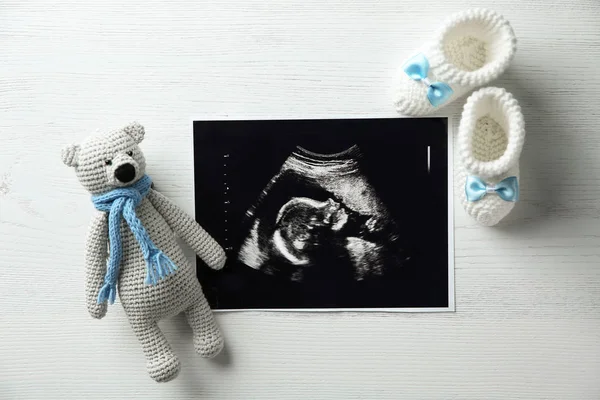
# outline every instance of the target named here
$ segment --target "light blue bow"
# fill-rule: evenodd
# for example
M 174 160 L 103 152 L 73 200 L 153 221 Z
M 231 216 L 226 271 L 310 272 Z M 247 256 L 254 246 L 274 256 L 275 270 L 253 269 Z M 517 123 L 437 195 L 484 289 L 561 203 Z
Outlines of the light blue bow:
M 436 108 L 448 100 L 453 93 L 453 89 L 448 84 L 441 82 L 430 82 L 427 77 L 429 72 L 430 66 L 426 57 L 421 53 L 419 53 L 406 62 L 403 67 L 405 73 L 413 80 L 423 82 L 428 87 L 427 92 L 427 97 L 430 103 Z
M 467 200 L 471 202 L 480 201 L 487 193 L 495 193 L 505 201 L 512 202 L 518 201 L 519 193 L 519 189 L 517 177 L 513 176 L 505 178 L 496 185 L 488 184 L 480 178 L 476 176 L 468 176 L 466 180 L 465 191 Z

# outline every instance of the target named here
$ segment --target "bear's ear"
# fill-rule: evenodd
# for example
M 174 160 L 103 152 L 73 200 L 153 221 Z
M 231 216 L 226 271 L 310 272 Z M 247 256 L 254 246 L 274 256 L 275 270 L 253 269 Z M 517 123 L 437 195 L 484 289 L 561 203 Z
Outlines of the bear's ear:
M 62 150 L 61 157 L 64 164 L 70 167 L 76 167 L 77 165 L 78 157 L 81 146 L 72 144 L 65 146 Z
M 124 132 L 133 138 L 135 142 L 139 144 L 143 139 L 145 134 L 145 131 L 143 126 L 137 122 L 134 122 L 124 128 L 123 129 Z

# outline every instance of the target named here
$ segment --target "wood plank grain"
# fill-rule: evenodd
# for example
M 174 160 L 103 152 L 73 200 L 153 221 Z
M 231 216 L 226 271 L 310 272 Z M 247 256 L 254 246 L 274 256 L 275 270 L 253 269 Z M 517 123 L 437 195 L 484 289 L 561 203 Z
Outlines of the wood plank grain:
M 526 399 L 599 399 L 600 395 L 600 140 L 598 133 L 600 94 L 600 3 L 596 0 L 528 0 L 452 0 L 422 4 L 400 0 L 357 1 L 279 0 L 80 1 L 4 0 L 0 6 L 0 299 L 0 399 L 104 399 L 108 398 L 183 399 Z M 411 315 L 338 313 L 313 315 L 253 312 L 217 315 L 227 338 L 226 354 L 211 362 L 194 355 L 190 331 L 181 316 L 162 324 L 184 366 L 180 378 L 167 385 L 154 385 L 146 375 L 143 356 L 120 307 L 112 307 L 103 322 L 89 319 L 83 301 L 83 239 L 92 207 L 71 171 L 59 162 L 61 145 L 81 140 L 92 131 L 139 120 L 149 132 L 143 146 L 153 178 L 163 192 L 192 214 L 192 166 L 190 118 L 268 118 L 395 117 L 391 101 L 393 81 L 405 54 L 420 44 L 447 14 L 471 6 L 489 6 L 503 13 L 512 23 L 520 41 L 514 64 L 494 85 L 505 87 L 521 101 L 528 131 L 522 162 L 522 201 L 505 222 L 495 229 L 480 228 L 456 205 L 456 313 Z M 445 109 L 457 125 L 461 103 Z

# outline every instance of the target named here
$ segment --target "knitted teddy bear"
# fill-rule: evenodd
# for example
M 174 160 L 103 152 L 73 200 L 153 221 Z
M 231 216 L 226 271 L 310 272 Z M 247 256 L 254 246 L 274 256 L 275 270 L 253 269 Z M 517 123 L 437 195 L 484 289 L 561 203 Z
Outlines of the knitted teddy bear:
M 145 173 L 145 158 L 138 145 L 143 139 L 145 132 L 141 125 L 134 123 L 120 130 L 106 134 L 89 137 L 80 145 L 69 145 L 63 149 L 62 160 L 68 166 L 73 167 L 80 182 L 92 195 L 93 204 L 98 211 L 94 216 L 88 231 L 86 255 L 86 295 L 88 312 L 95 318 L 103 318 L 107 311 L 107 302 L 113 304 L 118 289 L 120 299 L 134 332 L 141 343 L 147 362 L 148 373 L 156 382 L 166 382 L 176 377 L 180 369 L 180 363 L 157 324 L 158 320 L 184 312 L 192 329 L 195 351 L 203 357 L 214 357 L 223 347 L 223 339 L 197 279 L 195 271 L 176 241 L 176 235 L 183 239 L 208 266 L 216 270 L 223 267 L 226 259 L 223 249 L 197 222 L 164 196 L 151 188 L 151 180 Z

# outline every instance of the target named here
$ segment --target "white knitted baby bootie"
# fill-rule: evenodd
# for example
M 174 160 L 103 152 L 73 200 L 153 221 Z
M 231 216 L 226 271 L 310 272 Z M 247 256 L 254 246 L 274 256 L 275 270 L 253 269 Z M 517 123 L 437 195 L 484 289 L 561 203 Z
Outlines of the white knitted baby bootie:
M 431 113 L 450 103 L 470 91 L 486 84 L 500 76 L 509 65 L 516 51 L 516 37 L 508 21 L 494 11 L 482 9 L 472 9 L 452 15 L 436 33 L 432 41 L 427 43 L 409 57 L 401 68 L 396 96 L 394 101 L 398 112 L 405 115 L 419 116 Z
M 475 92 L 467 100 L 461 118 L 458 136 L 459 159 L 461 164 L 457 170 L 457 183 L 461 201 L 467 213 L 473 217 L 482 225 L 491 226 L 496 224 L 512 210 L 519 196 L 519 159 L 525 139 L 524 119 L 519 105 L 512 95 L 503 89 L 488 86 Z

